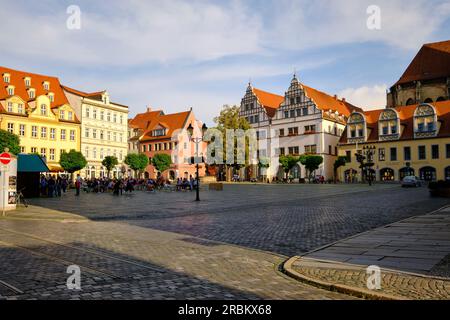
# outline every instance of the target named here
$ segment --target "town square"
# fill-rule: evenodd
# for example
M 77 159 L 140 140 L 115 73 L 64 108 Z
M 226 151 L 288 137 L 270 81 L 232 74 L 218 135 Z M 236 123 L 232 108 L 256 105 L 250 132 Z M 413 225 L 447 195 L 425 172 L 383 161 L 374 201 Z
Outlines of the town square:
M 0 53 L 0 302 L 19 300 L 164 300 L 187 301 L 177 305 L 178 315 L 212 317 L 221 310 L 208 305 L 192 305 L 188 301 L 233 300 L 450 300 L 450 42 L 449 38 L 450 10 L 447 1 L 416 1 L 406 11 L 400 1 L 355 2 L 347 10 L 323 0 L 308 4 L 300 0 L 272 2 L 157 1 L 141 2 L 111 1 L 111 6 L 82 1 L 76 4 L 1 1 L 0 24 L 8 31 L 15 16 L 28 23 L 13 36 L 5 31 L 0 40 L 16 45 Z M 244 305 L 223 304 L 222 315 L 270 315 L 275 309 L 262 302 Z M 392 16 L 419 16 L 425 12 L 440 12 L 428 30 L 410 22 L 401 23 Z M 323 26 L 311 26 L 318 15 L 325 17 Z M 21 44 L 17 39 L 26 34 L 30 41 Z M 299 25 L 298 34 L 291 34 L 292 27 Z M 57 18 L 47 21 L 48 13 Z

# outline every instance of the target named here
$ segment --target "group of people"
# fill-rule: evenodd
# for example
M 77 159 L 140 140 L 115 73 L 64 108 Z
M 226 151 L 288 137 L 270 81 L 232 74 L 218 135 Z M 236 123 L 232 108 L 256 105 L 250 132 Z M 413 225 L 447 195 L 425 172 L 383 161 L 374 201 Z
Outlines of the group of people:
M 41 196 L 52 197 L 61 197 L 63 193 L 65 193 L 69 185 L 67 177 L 63 175 L 41 175 L 40 182 L 40 190 Z

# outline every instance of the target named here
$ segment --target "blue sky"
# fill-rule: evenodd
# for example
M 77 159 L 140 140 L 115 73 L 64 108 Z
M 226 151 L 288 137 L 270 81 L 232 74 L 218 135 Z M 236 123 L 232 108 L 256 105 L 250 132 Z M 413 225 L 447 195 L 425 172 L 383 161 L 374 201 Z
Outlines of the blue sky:
M 288 88 L 294 69 L 302 82 L 330 94 L 336 94 L 364 108 L 384 107 L 385 90 L 396 81 L 423 43 L 450 39 L 450 1 L 359 0 L 325 1 L 285 0 L 183 1 L 179 0 L 139 1 L 48 1 L 0 0 L 0 18 L 1 34 L 0 65 L 38 73 L 58 76 L 63 84 L 87 91 L 108 90 L 113 100 L 130 106 L 130 115 L 144 111 L 146 107 L 163 108 L 166 113 L 182 111 L 192 106 L 198 118 L 211 124 L 223 104 L 239 104 L 250 78 L 255 87 L 281 94 Z M 78 5 L 81 11 L 81 30 L 70 30 L 65 26 L 69 15 L 66 11 L 69 5 Z M 376 5 L 380 8 L 381 30 L 369 30 L 365 24 L 369 16 L 366 11 L 369 5 Z

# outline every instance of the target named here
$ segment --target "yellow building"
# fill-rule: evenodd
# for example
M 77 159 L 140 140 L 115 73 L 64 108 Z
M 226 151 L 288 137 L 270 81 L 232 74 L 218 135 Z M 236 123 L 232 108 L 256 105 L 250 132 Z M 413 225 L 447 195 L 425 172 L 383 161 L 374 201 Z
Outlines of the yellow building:
M 72 149 L 80 151 L 80 122 L 68 101 L 62 89 L 58 78 L 19 71 L 0 66 L 1 83 L 0 92 L 0 128 L 20 136 L 21 153 L 38 153 L 45 158 L 49 167 L 52 171 L 60 171 L 59 160 L 62 152 L 67 152 Z
M 338 173 L 340 181 L 361 181 L 362 171 L 359 167 L 355 154 L 360 153 L 364 155 L 369 162 L 374 163 L 372 167 L 377 181 L 401 181 L 406 175 L 415 175 L 426 181 L 450 179 L 450 101 L 427 103 L 361 112 L 355 112 L 350 115 L 347 125 L 339 144 L 339 156 L 347 156 L 347 162 L 345 166 L 340 168 Z

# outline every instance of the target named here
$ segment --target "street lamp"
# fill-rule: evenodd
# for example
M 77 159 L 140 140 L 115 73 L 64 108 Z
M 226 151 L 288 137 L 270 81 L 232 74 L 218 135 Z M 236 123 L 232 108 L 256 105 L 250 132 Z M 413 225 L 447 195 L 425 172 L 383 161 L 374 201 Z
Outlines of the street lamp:
M 203 141 L 203 137 L 208 128 L 207 128 L 206 124 L 203 124 L 202 129 L 202 133 L 201 137 L 193 137 L 194 131 L 194 129 L 191 122 L 187 129 L 189 135 L 189 139 L 190 141 L 195 143 L 196 147 L 196 176 L 197 185 L 196 188 L 196 201 L 200 201 L 199 194 L 200 185 L 199 174 L 199 144 Z
M 365 166 L 366 177 L 368 178 L 369 186 L 370 184 L 371 186 L 373 177 L 372 176 L 371 168 L 374 164 L 374 160 L 373 159 L 376 147 L 371 145 L 372 146 L 364 146 L 363 149 L 365 151 L 366 155 L 367 162 Z

